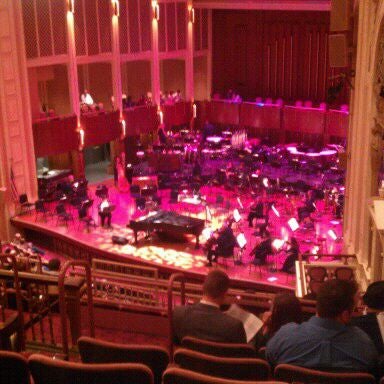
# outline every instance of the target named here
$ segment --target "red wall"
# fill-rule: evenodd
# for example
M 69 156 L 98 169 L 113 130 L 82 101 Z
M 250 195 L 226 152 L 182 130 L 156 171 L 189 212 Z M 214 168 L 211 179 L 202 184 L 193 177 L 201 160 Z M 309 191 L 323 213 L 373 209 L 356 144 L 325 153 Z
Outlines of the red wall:
M 240 11 L 214 10 L 213 15 L 213 70 L 212 89 L 224 95 L 228 89 L 234 89 L 247 99 L 259 96 L 276 98 L 281 97 L 286 101 L 301 100 L 309 100 L 320 102 L 326 100 L 326 93 L 329 86 L 334 84 L 327 79 L 338 74 L 340 70 L 330 70 L 328 63 L 328 50 L 329 12 L 256 11 Z M 347 99 L 347 93 L 345 89 L 340 95 L 338 102 L 343 104 Z

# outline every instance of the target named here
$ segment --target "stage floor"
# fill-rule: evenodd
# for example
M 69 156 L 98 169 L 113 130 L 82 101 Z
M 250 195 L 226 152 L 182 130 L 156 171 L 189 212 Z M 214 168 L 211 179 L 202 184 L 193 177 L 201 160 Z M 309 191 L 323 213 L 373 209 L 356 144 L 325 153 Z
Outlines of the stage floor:
M 206 198 L 211 215 L 211 221 L 206 223 L 206 229 L 200 237 L 201 249 L 195 249 L 195 237 L 187 235 L 183 241 L 176 241 L 161 239 L 155 234 L 148 238 L 140 231 L 138 241 L 135 246 L 133 231 L 127 227 L 129 220 L 137 215 L 135 201 L 128 192 L 119 192 L 113 185 L 113 180 L 109 180 L 104 183 L 109 187 L 109 199 L 116 207 L 112 215 L 112 229 L 105 229 L 98 226 L 87 231 L 83 224 L 79 222 L 76 210 L 71 211 L 75 220 L 67 226 L 57 224 L 55 215 L 45 221 L 40 214 L 37 219 L 34 211 L 29 214 L 15 217 L 12 222 L 18 227 L 28 228 L 52 237 L 66 238 L 72 242 L 95 249 L 105 257 L 117 260 L 140 261 L 144 263 L 177 271 L 183 271 L 204 277 L 211 268 L 206 266 L 207 261 L 203 249 L 205 238 L 205 232 L 220 228 L 227 219 L 233 216 L 233 209 L 238 209 L 242 217 L 240 222 L 233 225 L 235 235 L 243 231 L 248 243 L 242 256 L 243 265 L 234 265 L 233 259 L 221 260 L 212 267 L 224 268 L 233 280 L 277 286 L 284 288 L 294 289 L 296 284 L 295 276 L 279 271 L 287 255 L 282 251 L 268 257 L 268 265 L 261 268 L 250 267 L 251 258 L 248 253 L 262 240 L 255 235 L 255 228 L 249 228 L 247 217 L 253 198 L 248 194 L 240 196 L 232 192 L 219 187 L 203 187 L 200 194 Z M 316 246 L 319 252 L 336 254 L 341 252 L 342 243 L 331 239 L 327 234 L 330 228 L 337 234 L 342 234 L 342 221 L 334 219 L 332 212 L 325 206 L 323 201 L 318 201 L 317 211 L 314 215 L 314 228 L 310 230 L 297 230 L 294 234 L 300 245 L 300 253 L 314 252 Z M 270 230 L 272 237 L 287 240 L 292 234 L 287 222 L 294 214 L 297 206 L 300 206 L 300 197 L 296 196 L 288 199 L 284 196 L 274 196 L 274 206 L 280 215 L 270 212 Z M 206 220 L 206 207 L 183 203 L 169 204 L 170 190 L 164 190 L 159 192 L 162 199 L 161 210 L 173 210 L 180 214 L 193 216 Z M 97 224 L 99 220 L 97 207 L 101 200 L 95 196 L 95 185 L 90 185 L 90 197 L 95 199 L 91 212 Z M 117 245 L 112 243 L 112 236 L 121 236 L 130 240 L 127 245 Z M 217 195 L 223 196 L 225 202 L 219 206 L 215 204 Z M 235 253 L 240 249 L 235 248 Z

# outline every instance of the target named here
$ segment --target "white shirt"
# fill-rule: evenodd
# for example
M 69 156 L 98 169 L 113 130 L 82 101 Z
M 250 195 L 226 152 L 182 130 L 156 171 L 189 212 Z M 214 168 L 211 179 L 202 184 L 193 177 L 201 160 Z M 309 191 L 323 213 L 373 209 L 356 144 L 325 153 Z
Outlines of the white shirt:
M 81 95 L 81 99 L 82 103 L 89 105 L 93 105 L 94 103 L 92 96 L 89 93 L 85 93 Z

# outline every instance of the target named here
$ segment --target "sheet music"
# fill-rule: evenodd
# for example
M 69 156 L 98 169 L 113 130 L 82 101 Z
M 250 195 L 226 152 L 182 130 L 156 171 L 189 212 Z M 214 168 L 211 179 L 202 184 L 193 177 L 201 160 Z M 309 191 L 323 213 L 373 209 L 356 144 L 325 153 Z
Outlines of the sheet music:
M 243 323 L 248 343 L 252 339 L 261 328 L 263 324 L 262 320 L 261 320 L 256 316 L 250 312 L 246 311 L 236 304 L 232 304 L 229 308 L 225 313 L 234 318 L 239 320 Z

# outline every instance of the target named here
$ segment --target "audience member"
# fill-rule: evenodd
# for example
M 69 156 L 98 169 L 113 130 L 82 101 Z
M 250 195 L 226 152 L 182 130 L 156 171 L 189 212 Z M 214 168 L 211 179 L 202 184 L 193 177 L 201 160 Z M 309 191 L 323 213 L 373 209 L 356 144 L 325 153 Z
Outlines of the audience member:
M 300 250 L 298 242 L 295 237 L 291 237 L 290 241 L 286 243 L 290 246 L 286 252 L 287 256 L 282 267 L 282 271 L 288 273 L 295 273 L 295 263 L 299 256 Z
M 184 306 L 176 307 L 173 314 L 174 342 L 179 345 L 184 336 L 190 336 L 212 341 L 236 343 L 246 343 L 246 334 L 242 323 L 238 320 L 220 311 L 220 307 L 225 301 L 226 294 L 229 288 L 230 281 L 228 275 L 221 270 L 215 269 L 208 274 L 203 285 L 203 296 L 199 303 L 189 306 Z
M 360 317 L 352 318 L 351 323 L 352 324 L 360 328 L 367 333 L 374 343 L 380 355 L 384 355 L 384 280 L 380 281 L 377 281 L 369 285 L 366 292 L 363 297 L 363 301 L 366 306 L 366 314 Z
M 253 341 L 257 350 L 265 346 L 268 340 L 284 325 L 292 322 L 300 324 L 302 321 L 302 312 L 300 302 L 294 294 L 286 293 L 276 295 L 273 301 L 271 311 L 264 314 L 264 324 L 263 326 L 256 335 Z
M 373 343 L 366 333 L 357 327 L 348 325 L 357 300 L 357 282 L 338 280 L 327 280 L 320 288 L 317 297 L 317 314 L 307 321 L 300 324 L 290 323 L 283 326 L 267 343 L 266 356 L 269 362 L 274 366 L 281 363 L 286 363 L 316 369 L 327 370 L 360 371 L 373 371 L 376 367 L 378 355 Z

